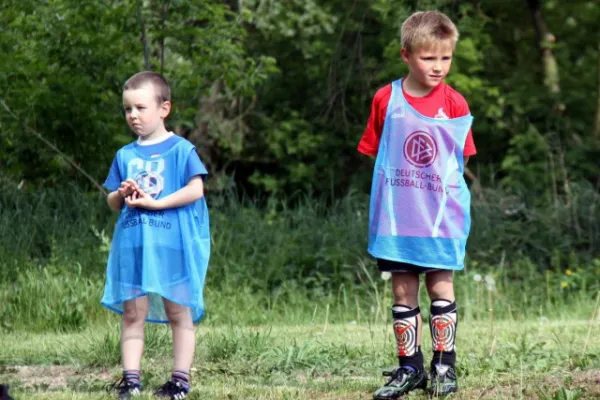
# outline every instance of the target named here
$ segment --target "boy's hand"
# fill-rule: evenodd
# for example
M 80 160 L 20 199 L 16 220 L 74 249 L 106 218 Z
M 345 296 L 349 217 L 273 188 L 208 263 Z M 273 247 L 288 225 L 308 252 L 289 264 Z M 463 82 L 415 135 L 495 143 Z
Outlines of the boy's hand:
M 121 197 L 125 199 L 135 193 L 134 192 L 138 190 L 138 186 L 136 182 L 132 179 L 127 179 L 127 180 L 121 183 L 121 187 L 117 190 Z
M 135 189 L 131 195 L 125 198 L 125 203 L 130 207 L 135 207 L 147 209 L 152 210 L 156 208 L 157 202 L 151 195 L 147 194 L 140 188 L 136 185 Z

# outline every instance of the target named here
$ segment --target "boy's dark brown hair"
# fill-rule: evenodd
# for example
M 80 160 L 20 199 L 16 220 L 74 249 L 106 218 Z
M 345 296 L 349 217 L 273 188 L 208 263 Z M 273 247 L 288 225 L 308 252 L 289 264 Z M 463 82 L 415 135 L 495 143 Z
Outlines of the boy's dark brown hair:
M 171 91 L 167 81 L 161 74 L 149 71 L 143 71 L 131 76 L 125 83 L 123 87 L 123 91 L 134 89 L 132 90 L 138 89 L 149 83 L 153 85 L 157 98 L 158 105 L 171 100 Z

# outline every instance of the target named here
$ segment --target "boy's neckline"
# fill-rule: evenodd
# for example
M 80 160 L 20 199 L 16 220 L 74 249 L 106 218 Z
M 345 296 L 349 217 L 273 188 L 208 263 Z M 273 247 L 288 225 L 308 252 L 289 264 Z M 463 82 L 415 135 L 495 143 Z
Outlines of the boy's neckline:
M 137 138 L 136 144 L 140 146 L 148 146 L 161 143 L 167 140 L 175 134 L 171 131 L 168 131 L 167 133 L 157 138 L 146 140 L 141 140 L 141 138 Z
M 400 97 L 403 104 L 405 104 L 406 108 L 410 110 L 418 117 L 423 120 L 431 122 L 437 124 L 456 123 L 458 121 L 465 121 L 470 120 L 471 122 L 473 118 L 470 113 L 464 116 L 446 119 L 437 118 L 433 117 L 429 117 L 423 114 L 416 109 L 412 103 L 427 100 L 427 96 L 429 96 L 435 91 L 433 90 L 426 96 L 418 98 L 412 98 L 418 100 L 416 101 L 410 100 L 407 98 L 408 94 L 406 94 L 402 86 L 403 84 L 403 78 L 400 79 L 392 83 L 392 90 L 396 90 L 401 93 Z M 439 85 L 435 87 L 436 90 L 443 82 Z

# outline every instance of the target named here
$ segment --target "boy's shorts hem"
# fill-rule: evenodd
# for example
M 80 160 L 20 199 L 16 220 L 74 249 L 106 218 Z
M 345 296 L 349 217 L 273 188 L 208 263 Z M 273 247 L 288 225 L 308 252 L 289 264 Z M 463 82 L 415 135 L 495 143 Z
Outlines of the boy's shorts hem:
M 403 273 L 411 272 L 413 273 L 424 274 L 432 272 L 441 271 L 445 269 L 436 268 L 424 267 L 408 263 L 394 261 L 377 258 L 377 265 L 380 272 Z

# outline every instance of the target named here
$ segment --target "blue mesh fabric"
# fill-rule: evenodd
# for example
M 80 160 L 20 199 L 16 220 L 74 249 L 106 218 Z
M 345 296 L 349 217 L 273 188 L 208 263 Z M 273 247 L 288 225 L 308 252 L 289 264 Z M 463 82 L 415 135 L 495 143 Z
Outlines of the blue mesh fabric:
M 194 321 L 200 321 L 204 312 L 203 291 L 210 252 L 210 239 L 208 210 L 204 197 L 196 202 L 183 207 L 158 211 L 151 211 L 124 206 L 117 221 L 108 262 L 105 288 L 102 304 L 112 310 L 122 314 L 124 301 L 145 295 L 149 296 L 150 311 L 146 321 L 158 323 L 168 323 L 162 298 L 189 307 Z M 150 185 L 157 198 L 166 196 L 185 186 L 184 171 L 188 157 L 193 147 L 188 141 L 182 141 L 158 158 L 146 158 L 132 147 L 126 147 L 118 152 L 119 166 L 124 177 L 135 179 L 143 185 Z
M 463 268 L 466 243 L 470 228 L 470 194 L 463 176 L 464 170 L 463 152 L 465 140 L 473 120 L 472 116 L 444 120 L 426 117 L 420 114 L 409 105 L 402 93 L 401 80 L 392 83 L 392 91 L 374 170 L 370 206 L 369 251 L 376 258 L 409 263 L 426 267 L 458 270 Z

